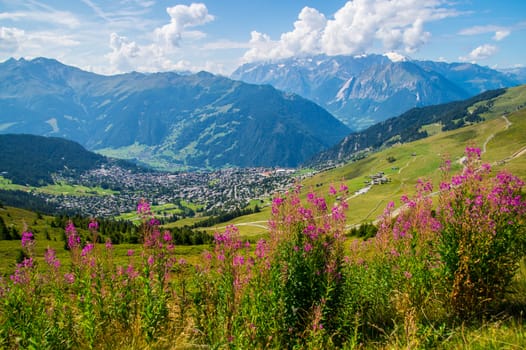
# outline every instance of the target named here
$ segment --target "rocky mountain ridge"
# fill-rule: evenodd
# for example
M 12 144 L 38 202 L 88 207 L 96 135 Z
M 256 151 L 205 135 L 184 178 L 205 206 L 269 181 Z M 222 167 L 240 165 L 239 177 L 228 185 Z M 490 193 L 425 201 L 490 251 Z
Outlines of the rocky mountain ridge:
M 249 63 L 241 66 L 230 76 L 234 79 L 257 84 L 270 84 L 281 90 L 298 94 L 321 105 L 352 129 L 361 130 L 374 124 L 403 113 L 412 108 L 438 104 L 465 99 L 488 90 L 514 86 L 526 82 L 521 80 L 520 76 L 509 73 L 505 73 L 470 63 L 452 63 L 412 60 L 406 57 L 383 55 L 342 56 L 330 56 L 321 55 L 307 57 L 286 59 L 270 62 L 261 62 Z

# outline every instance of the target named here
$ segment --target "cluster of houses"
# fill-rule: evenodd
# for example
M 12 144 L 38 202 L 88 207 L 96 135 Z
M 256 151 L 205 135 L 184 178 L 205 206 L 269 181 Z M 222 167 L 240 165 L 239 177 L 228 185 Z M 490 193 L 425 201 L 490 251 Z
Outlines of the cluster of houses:
M 135 210 L 139 200 L 145 198 L 153 204 L 165 204 L 183 201 L 198 205 L 205 211 L 212 210 L 227 212 L 241 207 L 251 200 L 265 198 L 288 188 L 294 184 L 294 180 L 292 176 L 293 170 L 287 169 L 235 168 L 206 172 L 184 172 L 174 173 L 152 172 L 135 172 L 116 166 L 110 166 L 90 171 L 77 177 L 55 179 L 71 184 L 92 187 L 100 187 L 113 190 L 111 194 L 82 196 L 39 194 L 65 211 L 100 217 L 108 217 Z
M 385 175 L 386 174 L 382 171 L 381 171 L 369 176 L 369 179 L 371 180 L 367 180 L 364 182 L 368 185 L 378 185 L 385 184 L 391 181 L 391 179 Z

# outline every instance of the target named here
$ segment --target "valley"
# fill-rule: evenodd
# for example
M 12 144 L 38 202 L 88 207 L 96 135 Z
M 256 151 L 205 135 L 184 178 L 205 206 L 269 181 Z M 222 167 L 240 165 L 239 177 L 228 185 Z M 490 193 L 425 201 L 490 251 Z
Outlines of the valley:
M 495 93 L 486 93 L 464 102 L 414 110 L 386 122 L 396 126 L 387 128 L 392 132 L 385 135 L 383 140 L 400 139 L 396 142 L 376 141 L 376 148 L 366 143 L 356 150 L 357 158 L 343 146 L 336 146 L 317 160 L 316 170 L 281 168 L 229 168 L 212 171 L 176 172 L 169 173 L 128 168 L 104 160 L 104 164 L 80 173 L 54 172 L 52 185 L 42 186 L 26 186 L 4 180 L 1 185 L 4 190 L 15 190 L 30 193 L 57 213 L 61 212 L 94 217 L 137 219 L 134 215 L 121 215 L 134 212 L 136 204 L 143 197 L 153 204 L 164 223 L 170 226 L 197 222 L 201 219 L 246 208 L 253 208 L 257 202 L 260 212 L 243 216 L 231 222 L 241 226 L 241 230 L 248 235 L 261 233 L 268 210 L 269 199 L 276 194 L 284 192 L 300 182 L 305 190 L 328 191 L 329 185 L 344 182 L 351 194 L 347 200 L 353 210 L 349 213 L 348 222 L 349 227 L 375 221 L 389 200 L 395 200 L 405 193 L 411 193 L 418 178 L 429 178 L 436 184 L 440 176 L 439 166 L 444 157 L 450 157 L 454 165 L 462 157 L 463 149 L 470 143 L 481 148 L 484 159 L 496 166 L 509 168 L 521 176 L 525 176 L 521 161 L 525 143 L 521 131 L 525 127 L 520 118 L 526 99 L 526 88 L 522 86 Z M 462 127 L 449 131 L 434 131 L 431 135 L 412 142 L 400 138 L 407 114 L 415 130 L 432 130 L 427 126 L 436 125 L 441 126 L 450 121 L 452 112 L 460 116 L 475 110 L 480 111 L 479 116 L 484 122 L 467 123 Z M 372 186 L 370 177 L 379 172 L 385 180 Z M 414 115 L 429 115 L 432 111 L 434 118 L 422 117 L 413 123 Z M 222 229 L 229 223 L 224 223 L 206 230 Z M 341 143 L 344 145 L 355 134 L 351 134 Z M 325 163 L 318 161 L 329 156 L 330 160 Z M 335 151 L 344 157 L 330 156 Z M 102 158 L 96 158 L 98 162 L 103 162 Z M 361 134 L 372 133 L 366 130 Z M 462 170 L 457 166 L 453 170 Z

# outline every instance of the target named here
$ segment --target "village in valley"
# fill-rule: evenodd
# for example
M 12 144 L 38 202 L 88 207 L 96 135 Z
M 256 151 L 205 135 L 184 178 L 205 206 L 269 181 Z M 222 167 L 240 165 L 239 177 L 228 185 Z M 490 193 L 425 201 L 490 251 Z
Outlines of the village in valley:
M 153 172 L 136 172 L 116 166 L 95 169 L 76 177 L 57 177 L 54 181 L 95 188 L 99 187 L 105 190 L 110 190 L 111 194 L 100 195 L 92 194 L 80 196 L 50 194 L 40 193 L 36 194 L 65 212 L 76 213 L 97 217 L 110 217 L 126 212 L 134 211 L 138 202 L 143 198 L 155 205 L 190 203 L 199 207 L 202 212 L 230 212 L 246 205 L 253 200 L 268 198 L 277 192 L 283 191 L 293 185 L 295 180 L 292 175 L 296 170 L 278 168 L 274 169 L 260 168 L 233 168 L 218 170 L 210 172 L 179 172 L 175 173 Z M 185 215 L 190 216 L 196 215 L 193 210 L 188 210 Z

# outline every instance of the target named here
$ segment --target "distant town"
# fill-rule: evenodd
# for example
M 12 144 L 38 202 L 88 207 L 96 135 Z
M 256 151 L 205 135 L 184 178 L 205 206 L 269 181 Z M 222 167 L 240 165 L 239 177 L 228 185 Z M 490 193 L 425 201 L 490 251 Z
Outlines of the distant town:
M 127 212 L 134 211 L 139 200 L 143 197 L 155 205 L 160 205 L 184 201 L 200 207 L 200 211 L 209 212 L 229 212 L 246 206 L 250 201 L 267 198 L 277 192 L 285 190 L 294 184 L 293 169 L 239 168 L 233 168 L 208 172 L 187 172 L 173 173 L 151 172 L 136 172 L 116 166 L 94 169 L 77 177 L 66 177 L 56 176 L 55 181 L 63 181 L 69 184 L 93 187 L 100 187 L 107 190 L 113 190 L 113 194 L 101 195 L 92 194 L 84 196 L 37 194 L 48 202 L 57 206 L 59 210 L 97 217 L 110 217 Z

